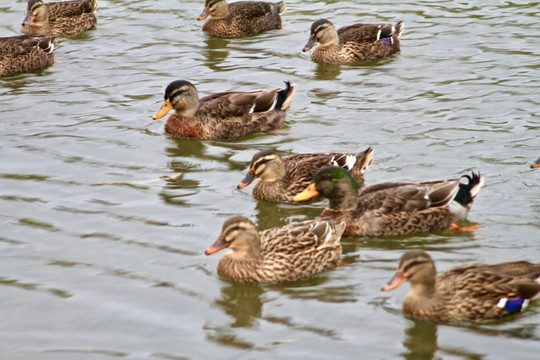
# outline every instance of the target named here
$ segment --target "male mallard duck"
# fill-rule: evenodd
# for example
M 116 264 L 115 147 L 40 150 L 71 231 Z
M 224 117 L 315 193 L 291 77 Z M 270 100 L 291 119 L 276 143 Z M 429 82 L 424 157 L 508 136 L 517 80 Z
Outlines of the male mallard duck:
M 359 186 L 363 187 L 365 170 L 370 166 L 373 160 L 373 148 L 369 147 L 365 151 L 357 153 L 333 153 L 297 154 L 283 159 L 273 152 L 269 150 L 258 152 L 253 157 L 246 177 L 238 184 L 238 188 L 244 188 L 257 178 L 261 178 L 252 191 L 255 198 L 272 202 L 293 202 L 294 197 L 304 190 L 310 183 L 315 173 L 322 168 L 331 165 L 339 166 L 349 170 Z
M 400 38 L 404 28 L 403 22 L 398 22 L 395 26 L 390 24 L 356 24 L 349 26 L 343 27 L 336 31 L 332 23 L 326 19 L 321 19 L 316 21 L 312 24 L 310 38 L 302 50 L 304 52 L 309 50 L 317 43 L 319 44 L 310 57 L 313 61 L 331 64 L 346 64 L 351 65 L 360 64 L 391 55 L 400 51 Z
M 415 183 L 383 183 L 371 186 L 358 193 L 358 186 L 347 170 L 337 167 L 326 167 L 315 174 L 313 181 L 305 191 L 295 197 L 293 201 L 305 201 L 320 195 L 329 199 L 329 206 L 321 214 L 321 219 L 338 218 L 344 217 L 347 223 L 347 227 L 344 234 L 350 236 L 374 236 L 397 235 L 446 229 L 450 227 L 465 230 L 456 226 L 455 222 L 465 219 L 484 180 L 480 175 L 472 172 L 471 176 L 467 175 L 461 176 L 468 179 L 468 184 L 460 183 L 460 179 L 439 180 Z
M 81 32 L 95 28 L 97 23 L 95 14 L 98 4 L 98 0 L 78 0 L 64 1 L 45 3 L 40 0 L 28 0 L 26 16 L 22 24 L 22 32 L 31 35 L 36 35 L 66 37 L 71 37 L 77 35 Z
M 171 110 L 176 110 L 168 119 L 165 126 L 165 132 L 172 136 L 185 138 L 208 139 L 232 139 L 252 133 L 279 129 L 284 122 L 295 91 L 295 86 L 286 81 L 286 89 L 273 89 L 245 92 L 232 91 L 218 93 L 199 99 L 197 90 L 190 82 L 183 80 L 178 80 L 170 83 L 165 90 L 164 101 L 160 110 L 153 115 L 154 120 L 162 118 Z
M 218 37 L 229 38 L 241 37 L 253 35 L 269 30 L 276 29 L 281 29 L 281 20 L 280 15 L 285 9 L 285 4 L 283 1 L 276 3 L 272 3 L 257 1 L 244 1 L 227 4 L 225 0 L 205 0 L 205 8 L 198 18 L 198 20 L 206 19 L 210 14 L 210 19 L 206 21 L 201 30 Z
M 254 224 L 244 216 L 234 216 L 224 223 L 221 234 L 215 243 L 205 251 L 206 255 L 212 254 L 222 249 L 229 247 L 232 251 L 220 259 L 217 270 L 220 277 L 235 282 L 249 284 L 279 284 L 296 282 L 307 279 L 321 272 L 338 265 L 342 250 L 340 239 L 346 223 L 332 221 L 310 220 L 279 227 L 269 229 L 259 232 Z
M 6 37 L 0 37 L 0 77 L 18 73 L 32 71 L 50 65 L 54 63 L 54 50 L 57 43 L 54 37 L 37 37 L 25 35 L 20 36 Z
M 518 312 L 524 309 L 529 301 L 540 292 L 540 263 L 534 264 L 524 261 L 514 261 L 489 265 L 472 264 L 453 267 L 437 277 L 435 266 L 430 256 L 422 250 L 414 250 L 406 253 L 402 256 L 396 273 L 389 283 L 382 286 L 383 291 L 393 290 L 406 281 L 410 281 L 410 289 L 403 302 L 403 311 L 411 317 L 427 320 L 445 322 L 453 322 L 470 321 L 477 322 L 498 319 Z
M 538 159 L 534 162 L 534 163 L 529 166 L 532 168 L 539 168 L 540 166 L 540 158 Z

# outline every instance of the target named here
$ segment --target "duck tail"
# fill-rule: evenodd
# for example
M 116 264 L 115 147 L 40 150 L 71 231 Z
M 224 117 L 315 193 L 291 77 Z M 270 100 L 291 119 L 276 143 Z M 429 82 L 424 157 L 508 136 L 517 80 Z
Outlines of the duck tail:
M 285 89 L 279 90 L 277 93 L 277 98 L 275 106 L 275 109 L 279 109 L 285 111 L 287 111 L 294 96 L 296 85 L 292 84 L 288 81 L 285 81 L 286 86 Z
M 286 8 L 286 5 L 284 1 L 280 1 L 280 2 L 273 4 L 275 5 L 274 9 L 278 11 L 280 14 L 284 12 Z
M 468 183 L 459 183 L 459 189 L 456 195 L 453 200 L 465 207 L 470 208 L 475 198 L 478 193 L 484 182 L 484 177 L 482 177 L 480 173 L 471 172 L 471 175 L 463 175 L 462 177 L 468 179 Z
M 398 39 L 398 40 L 400 39 L 402 34 L 405 27 L 403 21 L 399 21 L 395 26 L 395 28 L 394 37 Z
M 90 13 L 95 13 L 98 7 L 98 0 L 87 0 L 80 3 L 85 12 Z

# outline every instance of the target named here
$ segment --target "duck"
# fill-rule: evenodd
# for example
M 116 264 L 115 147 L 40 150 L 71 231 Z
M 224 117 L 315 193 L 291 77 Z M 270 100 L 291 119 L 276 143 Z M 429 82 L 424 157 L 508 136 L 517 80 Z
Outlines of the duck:
M 57 41 L 55 37 L 46 37 L 23 35 L 8 37 L 0 37 L 0 77 L 7 76 L 23 72 L 28 72 L 42 68 L 54 64 L 54 51 L 57 45 Z
M 319 19 L 312 24 L 309 40 L 303 48 L 303 52 L 310 51 L 317 43 L 318 45 L 312 53 L 310 58 L 315 62 L 338 65 L 356 65 L 369 62 L 377 59 L 389 56 L 400 51 L 400 38 L 404 29 L 404 23 L 400 21 L 396 25 L 388 24 L 366 24 L 360 23 L 340 28 L 337 32 L 334 26 L 328 19 Z
M 467 183 L 461 183 L 459 178 L 455 179 L 438 180 L 423 182 L 390 182 L 370 185 L 358 193 L 358 186 L 348 171 L 339 167 L 332 166 L 323 168 L 316 173 L 312 182 L 305 190 L 294 198 L 295 202 L 306 201 L 320 195 L 329 199 L 329 205 L 321 214 L 321 219 L 344 218 L 347 224 L 344 236 L 389 236 L 441 230 L 451 228 L 462 231 L 473 231 L 477 229 L 476 225 L 460 227 L 456 223 L 466 218 L 475 198 L 484 182 L 484 178 L 478 173 L 473 172 L 469 175 L 464 175 L 460 178 L 467 179 Z
M 537 159 L 537 160 L 533 162 L 530 166 L 532 168 L 539 168 L 540 166 L 540 158 Z
M 26 16 L 23 21 L 21 30 L 24 34 L 33 35 L 64 37 L 73 37 L 87 30 L 95 29 L 97 22 L 95 14 L 98 6 L 98 0 L 80 0 L 62 1 L 45 3 L 40 0 L 28 0 Z
M 273 3 L 258 1 L 248 1 L 234 2 L 229 4 L 224 0 L 206 0 L 204 9 L 197 19 L 203 20 L 210 16 L 210 18 L 204 24 L 202 30 L 213 36 L 225 38 L 234 38 L 250 36 L 269 30 L 278 29 L 282 29 L 280 13 L 283 13 L 286 7 L 283 1 Z
M 364 173 L 373 161 L 373 148 L 369 147 L 362 152 L 354 153 L 319 153 L 297 154 L 283 158 L 271 150 L 260 151 L 253 156 L 249 169 L 245 177 L 236 187 L 240 189 L 249 185 L 257 178 L 261 179 L 254 187 L 252 193 L 255 198 L 271 202 L 293 203 L 294 197 L 303 191 L 310 183 L 315 173 L 322 168 L 331 165 L 340 166 L 350 171 L 360 188 L 364 186 Z
M 277 88 L 246 92 L 230 91 L 213 94 L 199 99 L 198 92 L 193 84 L 185 80 L 177 80 L 170 83 L 165 90 L 164 100 L 160 109 L 151 117 L 155 120 L 164 117 L 169 111 L 174 110 L 168 119 L 165 126 L 165 133 L 173 137 L 199 139 L 233 139 L 252 133 L 278 130 L 284 122 L 295 91 L 295 86 L 286 80 L 284 89 Z
M 540 263 L 535 264 L 525 261 L 512 261 L 488 265 L 482 264 L 472 264 L 457 266 L 450 269 L 437 276 L 434 262 L 428 254 L 422 250 L 411 250 L 402 255 L 397 271 L 391 280 L 381 287 L 381 291 L 391 291 L 407 281 L 410 283 L 410 288 L 403 302 L 403 310 L 406 315 L 416 319 L 426 320 L 438 322 L 484 322 L 503 318 L 520 312 L 526 308 L 529 301 L 540 292 Z
M 221 233 L 213 245 L 206 249 L 205 254 L 210 255 L 228 247 L 232 251 L 222 256 L 218 264 L 217 273 L 223 279 L 237 283 L 246 284 L 285 284 L 305 280 L 338 265 L 342 251 L 340 239 L 345 227 L 345 223 L 337 221 L 309 220 L 259 231 L 253 222 L 244 216 L 236 215 L 226 220 L 223 225 Z

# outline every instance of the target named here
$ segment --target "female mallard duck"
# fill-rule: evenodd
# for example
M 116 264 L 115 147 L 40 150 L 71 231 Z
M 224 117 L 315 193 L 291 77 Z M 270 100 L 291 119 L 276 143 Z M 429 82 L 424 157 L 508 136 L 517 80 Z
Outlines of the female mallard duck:
M 332 221 L 310 220 L 279 227 L 269 229 L 259 232 L 254 224 L 244 216 L 234 216 L 224 223 L 221 234 L 215 243 L 204 252 L 209 255 L 228 247 L 233 251 L 227 254 L 220 259 L 217 270 L 220 277 L 235 282 L 247 284 L 279 284 L 296 282 L 307 279 L 321 272 L 338 265 L 342 250 L 340 239 L 346 223 Z
M 26 34 L 33 35 L 53 36 L 62 37 L 72 37 L 77 35 L 84 31 L 96 28 L 97 21 L 95 14 L 98 4 L 98 0 L 78 0 L 64 1 L 45 3 L 40 0 L 28 0 L 27 7 L 27 13 L 22 25 L 22 32 Z
M 11 75 L 22 72 L 32 71 L 50 65 L 54 63 L 54 50 L 57 43 L 54 37 L 37 37 L 25 35 L 20 36 L 6 37 L 0 37 L 0 77 Z
M 273 29 L 281 29 L 281 20 L 280 15 L 285 9 L 285 4 L 283 1 L 276 3 L 270 3 L 258 1 L 244 1 L 227 4 L 225 0 L 206 0 L 204 9 L 198 18 L 198 20 L 206 19 L 210 14 L 210 19 L 206 21 L 203 26 L 202 30 L 214 36 L 225 38 L 231 38 L 249 36 Z
M 279 129 L 284 122 L 294 94 L 295 86 L 286 81 L 286 89 L 273 89 L 245 92 L 232 91 L 218 93 L 199 99 L 197 90 L 190 82 L 183 80 L 177 80 L 169 84 L 165 90 L 164 101 L 160 110 L 153 115 L 154 120 L 162 118 L 171 110 L 176 110 L 168 119 L 165 126 L 165 132 L 172 136 L 185 138 L 206 139 L 232 139 L 252 133 Z
M 274 202 L 293 202 L 294 197 L 304 190 L 310 183 L 315 173 L 322 168 L 331 165 L 340 166 L 350 171 L 356 182 L 362 188 L 364 183 L 364 173 L 373 161 L 373 148 L 369 147 L 365 151 L 357 153 L 333 153 L 297 154 L 283 159 L 273 152 L 269 150 L 258 152 L 253 157 L 246 177 L 238 184 L 238 188 L 244 188 L 253 182 L 257 178 L 261 178 L 253 190 L 253 196 L 258 199 Z
M 540 166 L 540 158 L 538 159 L 533 163 L 529 166 L 532 168 L 539 168 Z
M 406 253 L 402 256 L 396 273 L 389 283 L 382 286 L 383 291 L 393 290 L 406 281 L 410 282 L 410 289 L 403 302 L 404 313 L 414 318 L 443 322 L 453 322 L 470 321 L 477 322 L 498 319 L 519 312 L 525 308 L 529 300 L 540 292 L 540 284 L 536 281 L 540 279 L 540 263 L 534 264 L 524 261 L 514 261 L 489 265 L 480 265 L 476 264 L 453 267 L 437 277 L 435 266 L 430 256 L 422 250 L 414 250 Z
M 471 176 L 467 175 L 461 176 L 468 179 L 468 184 L 460 183 L 460 179 L 440 180 L 416 183 L 383 183 L 371 186 L 358 193 L 358 186 L 347 170 L 337 167 L 326 167 L 316 173 L 312 182 L 306 190 L 295 197 L 293 201 L 305 201 L 320 195 L 329 199 L 329 206 L 321 214 L 321 219 L 338 218 L 344 217 L 347 225 L 344 235 L 353 236 L 374 236 L 397 235 L 446 229 L 450 227 L 463 230 L 468 230 L 471 228 L 460 228 L 454 223 L 465 219 L 484 180 L 480 175 L 473 172 Z
M 304 52 L 309 50 L 317 43 L 319 44 L 310 57 L 313 61 L 330 64 L 346 64 L 351 65 L 360 64 L 391 55 L 400 51 L 400 38 L 404 28 L 403 22 L 399 22 L 394 26 L 390 24 L 356 24 L 349 26 L 343 27 L 336 31 L 332 23 L 326 19 L 321 19 L 316 21 L 312 24 L 310 38 L 302 50 Z

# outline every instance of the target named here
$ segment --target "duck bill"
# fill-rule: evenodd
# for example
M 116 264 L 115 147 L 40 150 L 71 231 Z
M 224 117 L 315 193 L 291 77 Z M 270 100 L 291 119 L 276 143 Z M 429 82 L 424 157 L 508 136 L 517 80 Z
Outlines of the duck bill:
M 206 249 L 205 253 L 206 255 L 210 255 L 215 253 L 225 248 L 229 247 L 230 243 L 227 242 L 223 237 L 219 237 L 214 244 Z
M 530 167 L 533 168 L 540 168 L 540 158 L 538 159 L 532 164 L 531 165 Z
M 241 189 L 251 184 L 256 178 L 255 172 L 251 169 L 250 169 L 245 177 L 242 181 L 238 183 L 237 188 L 240 189 Z
M 303 52 L 305 52 L 309 50 L 315 45 L 316 41 L 315 37 L 311 36 L 307 43 L 305 45 L 302 49 Z
M 22 27 L 23 26 L 29 25 L 33 21 L 34 17 L 33 17 L 32 13 L 28 13 L 25 17 L 22 23 Z
M 382 291 L 390 291 L 395 289 L 405 282 L 407 281 L 407 279 L 401 270 L 398 270 L 387 284 L 384 284 L 381 288 Z
M 154 121 L 163 117 L 170 111 L 173 109 L 171 102 L 167 99 L 168 100 L 164 100 L 164 101 L 159 111 L 157 111 L 152 117 Z
M 315 183 L 312 183 L 301 193 L 295 196 L 293 200 L 295 202 L 307 201 L 316 197 L 319 196 L 319 192 L 316 190 Z
M 203 20 L 207 18 L 210 14 L 210 12 L 208 8 L 205 8 L 202 12 L 197 18 L 197 20 Z

